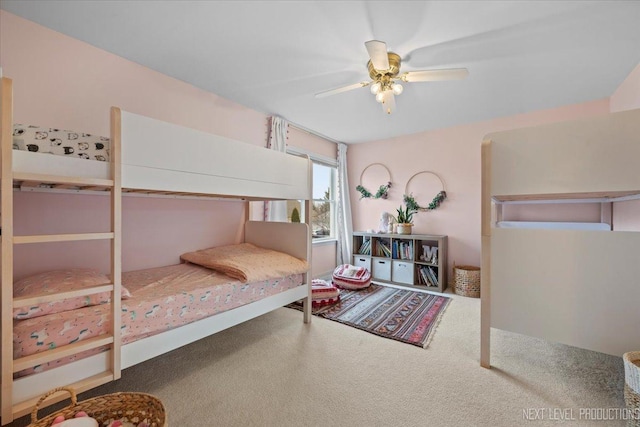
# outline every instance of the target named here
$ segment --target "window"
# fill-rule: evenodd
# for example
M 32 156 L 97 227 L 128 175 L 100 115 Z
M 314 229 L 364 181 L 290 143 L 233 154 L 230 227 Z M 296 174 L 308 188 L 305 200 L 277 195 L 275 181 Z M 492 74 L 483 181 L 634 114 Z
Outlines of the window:
M 303 154 L 309 154 L 313 164 L 313 191 L 311 205 L 311 224 L 312 236 L 315 242 L 322 239 L 331 239 L 335 238 L 336 212 L 337 207 L 336 198 L 337 193 L 336 189 L 337 167 L 334 159 L 320 159 L 309 152 Z M 300 221 L 304 223 L 304 204 L 299 201 L 287 201 L 287 214 L 289 221 L 295 220 L 296 210 L 300 217 Z M 296 149 L 295 153 L 289 150 L 290 154 L 299 154 Z
M 335 195 L 335 185 L 336 167 L 332 167 L 315 162 L 313 162 L 313 194 L 311 218 L 312 235 L 313 239 L 335 237 L 335 214 L 336 210 Z

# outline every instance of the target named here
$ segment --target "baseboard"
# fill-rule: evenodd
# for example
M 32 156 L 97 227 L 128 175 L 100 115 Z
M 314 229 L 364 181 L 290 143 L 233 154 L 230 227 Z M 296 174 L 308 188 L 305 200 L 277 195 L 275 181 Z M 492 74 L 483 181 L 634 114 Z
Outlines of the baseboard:
M 324 273 L 318 275 L 313 279 L 330 280 L 332 279 L 333 271 L 334 270 L 331 270 Z

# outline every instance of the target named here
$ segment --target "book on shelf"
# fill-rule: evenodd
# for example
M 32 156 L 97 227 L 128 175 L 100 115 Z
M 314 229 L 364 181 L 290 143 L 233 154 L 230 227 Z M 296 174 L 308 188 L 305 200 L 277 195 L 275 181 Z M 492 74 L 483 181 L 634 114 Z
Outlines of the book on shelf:
M 421 284 L 426 286 L 430 286 L 430 280 L 428 274 L 426 270 L 426 267 L 420 267 L 420 272 Z
M 438 275 L 432 267 L 428 266 L 420 266 L 418 270 L 419 272 L 419 284 L 434 287 L 439 287 L 438 279 Z
M 405 258 L 403 259 L 413 260 L 413 246 L 412 242 L 407 242 L 405 248 Z
M 370 255 L 371 253 L 371 240 L 364 240 L 360 247 L 358 251 L 359 254 L 366 255 Z
M 391 249 L 389 248 L 388 243 L 380 239 L 377 240 L 376 249 L 376 255 L 382 257 L 391 257 L 392 253 Z
M 394 241 L 394 239 L 392 247 L 392 258 L 396 259 L 411 260 L 413 259 L 413 246 L 411 242 Z
M 428 272 L 431 280 L 431 286 L 439 287 L 438 286 L 438 276 L 437 274 L 432 267 L 427 267 Z

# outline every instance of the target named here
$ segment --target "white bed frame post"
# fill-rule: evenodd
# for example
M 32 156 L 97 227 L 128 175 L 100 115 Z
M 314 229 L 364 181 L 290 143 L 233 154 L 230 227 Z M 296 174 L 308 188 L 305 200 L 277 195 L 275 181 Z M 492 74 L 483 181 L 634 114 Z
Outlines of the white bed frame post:
M 2 232 L 1 254 L 1 308 L 2 312 L 1 325 L 1 340 L 2 344 L 1 355 L 1 391 L 0 395 L 2 424 L 5 424 L 13 420 L 12 407 L 13 365 L 13 321 L 12 317 L 13 305 L 13 193 L 12 156 L 12 79 L 2 78 L 0 89 L 0 116 L 1 182 L 0 186 L 1 202 L 1 217 L 0 224 Z
M 483 141 L 481 148 L 481 250 L 482 257 L 481 270 L 481 319 L 480 336 L 481 344 L 480 363 L 483 368 L 490 368 L 490 338 L 491 328 L 490 305 L 491 300 L 490 295 L 491 290 L 490 285 L 490 273 L 491 263 L 490 259 L 491 249 L 491 224 L 492 212 L 491 189 L 491 141 Z

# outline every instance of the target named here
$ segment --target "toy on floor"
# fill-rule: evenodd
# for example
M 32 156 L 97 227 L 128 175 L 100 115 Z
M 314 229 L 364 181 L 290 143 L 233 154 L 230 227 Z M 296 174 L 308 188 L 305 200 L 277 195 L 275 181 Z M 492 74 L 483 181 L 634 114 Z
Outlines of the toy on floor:
M 99 423 L 95 419 L 88 416 L 86 412 L 80 411 L 71 419 L 65 419 L 65 417 L 61 415 L 57 416 L 50 427 L 99 427 Z M 107 427 L 149 427 L 148 423 L 144 421 L 137 424 L 131 422 L 118 420 L 113 420 Z
M 98 423 L 95 419 L 90 417 L 83 411 L 79 411 L 74 418 L 66 420 L 64 416 L 60 415 L 55 418 L 52 424 L 52 427 L 99 427 Z

